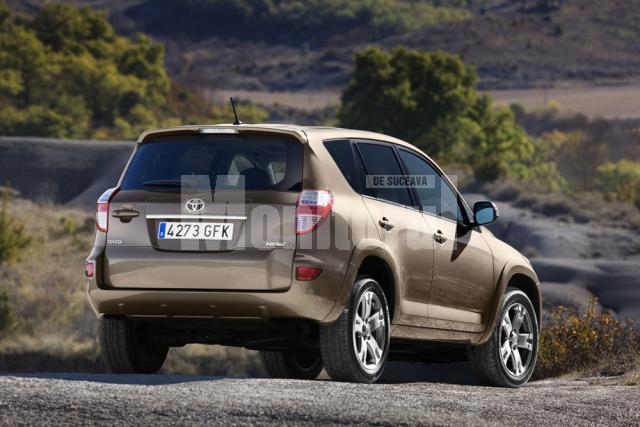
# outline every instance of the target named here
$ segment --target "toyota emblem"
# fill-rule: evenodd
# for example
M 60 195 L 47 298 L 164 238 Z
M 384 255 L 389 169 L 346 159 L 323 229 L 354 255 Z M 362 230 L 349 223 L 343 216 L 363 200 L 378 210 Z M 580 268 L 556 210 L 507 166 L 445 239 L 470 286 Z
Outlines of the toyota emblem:
M 200 212 L 204 210 L 205 204 L 203 200 L 199 198 L 193 198 L 188 200 L 185 204 L 186 210 L 189 212 L 195 213 Z

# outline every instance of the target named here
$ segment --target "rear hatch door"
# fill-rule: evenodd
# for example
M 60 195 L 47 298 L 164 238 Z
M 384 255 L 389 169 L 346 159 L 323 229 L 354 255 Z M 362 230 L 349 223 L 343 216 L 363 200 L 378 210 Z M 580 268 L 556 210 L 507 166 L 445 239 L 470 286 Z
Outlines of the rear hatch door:
M 302 180 L 302 144 L 290 136 L 251 134 L 232 135 L 186 135 L 157 137 L 138 146 L 121 182 L 120 189 L 111 202 L 105 261 L 106 282 L 116 288 L 189 289 L 275 291 L 288 289 L 291 284 L 296 237 L 295 230 L 295 207 Z

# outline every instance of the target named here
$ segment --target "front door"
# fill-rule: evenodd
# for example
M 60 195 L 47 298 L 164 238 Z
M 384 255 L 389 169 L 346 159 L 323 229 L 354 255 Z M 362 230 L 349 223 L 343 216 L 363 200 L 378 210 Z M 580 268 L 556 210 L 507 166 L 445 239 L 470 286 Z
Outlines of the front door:
M 432 236 L 435 246 L 434 278 L 428 299 L 429 311 L 429 326 L 438 328 L 468 331 L 481 331 L 484 327 L 484 315 L 494 290 L 493 258 L 489 247 L 478 229 L 469 227 L 460 198 L 457 193 L 426 159 L 411 151 L 399 149 L 400 156 L 408 172 L 412 175 L 431 178 L 427 180 L 429 184 L 416 187 L 417 196 L 420 200 L 424 220 L 433 232 Z

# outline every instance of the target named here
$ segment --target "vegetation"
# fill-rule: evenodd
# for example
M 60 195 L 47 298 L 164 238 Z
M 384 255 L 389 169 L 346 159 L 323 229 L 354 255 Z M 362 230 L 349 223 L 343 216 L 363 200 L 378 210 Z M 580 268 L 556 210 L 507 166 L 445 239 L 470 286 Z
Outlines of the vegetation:
M 12 262 L 18 260 L 23 250 L 31 244 L 31 240 L 24 228 L 24 224 L 18 219 L 12 216 L 8 212 L 8 207 L 10 200 L 10 187 L 4 187 L 1 197 L 0 214 L 0 265 L 4 262 Z
M 5 289 L 0 289 L 0 336 L 5 330 L 9 329 L 13 322 L 13 311 L 9 299 L 8 295 Z
M 369 48 L 355 56 L 355 66 L 353 78 L 343 93 L 338 118 L 342 126 L 382 132 L 410 141 L 444 163 L 458 162 L 470 165 L 476 177 L 481 180 L 492 180 L 502 176 L 513 175 L 523 177 L 529 174 L 529 164 L 534 154 L 534 146 L 523 129 L 516 123 L 512 112 L 507 109 L 495 109 L 489 96 L 476 91 L 477 75 L 474 69 L 465 65 L 457 56 L 441 53 L 420 52 L 401 48 L 388 52 L 375 48 Z
M 244 0 L 190 0 L 186 2 L 175 2 L 171 0 L 148 0 L 128 11 L 132 18 L 144 22 L 145 30 L 155 34 L 179 34 L 198 39 L 215 36 L 230 38 L 269 40 L 293 44 L 322 42 L 340 35 L 357 33 L 359 29 L 366 29 L 366 40 L 373 40 L 425 26 L 467 19 L 471 15 L 466 9 L 446 6 L 435 6 L 433 1 L 373 0 L 262 0 L 258 1 Z M 162 9 L 162 14 L 152 13 Z
M 134 138 L 146 128 L 203 121 L 215 121 L 221 114 L 219 109 L 212 111 L 208 105 L 184 88 L 179 88 L 172 84 L 165 71 L 163 46 L 152 42 L 149 37 L 139 34 L 131 41 L 116 34 L 104 15 L 89 8 L 78 8 L 68 5 L 45 4 L 31 20 L 13 15 L 0 1 L 0 134 L 74 138 Z M 250 110 L 256 114 L 257 106 Z
M 618 123 L 561 114 L 557 106 L 542 112 L 528 113 L 520 106 L 515 105 L 508 109 L 494 107 L 490 97 L 476 90 L 477 76 L 474 69 L 465 65 L 458 57 L 443 53 L 422 52 L 399 48 L 389 51 L 369 48 L 356 55 L 353 78 L 342 94 L 342 103 L 338 112 L 339 125 L 376 131 L 393 135 L 413 143 L 442 163 L 452 166 L 464 177 L 465 169 L 470 167 L 476 182 L 489 182 L 508 179 L 517 195 L 510 200 L 521 206 L 549 215 L 585 222 L 592 219 L 616 221 L 625 226 L 636 227 L 640 225 L 640 212 L 633 204 L 640 206 L 640 163 L 629 159 L 638 159 L 639 127 L 637 123 Z M 607 201 L 616 203 L 615 214 L 611 213 Z
M 104 372 L 99 356 L 96 339 L 97 320 L 86 299 L 83 272 L 84 259 L 92 246 L 95 220 L 91 212 L 54 205 L 40 205 L 15 197 L 6 208 L 7 215 L 13 217 L 20 215 L 26 233 L 38 237 L 38 245 L 30 245 L 29 256 L 0 266 L 0 372 L 58 371 L 65 372 Z M 171 351 L 163 372 L 220 375 L 264 375 L 257 353 L 241 349 L 192 345 Z
M 610 120 L 599 118 L 591 119 L 583 115 L 563 112 L 560 106 L 552 104 L 548 109 L 526 113 L 519 105 L 511 106 L 516 118 L 533 138 L 536 148 L 533 164 L 545 163 L 555 169 L 556 177 L 545 185 L 543 177 L 553 177 L 555 174 L 540 174 L 534 179 L 518 183 L 496 183 L 487 188 L 495 197 L 511 201 L 520 206 L 546 214 L 566 216 L 581 222 L 592 220 L 605 221 L 610 225 L 636 228 L 640 227 L 640 191 L 639 166 L 640 122 L 636 120 Z
M 596 183 L 599 190 L 611 200 L 632 203 L 640 206 L 640 163 L 624 159 L 614 163 L 608 162 L 598 167 L 597 170 Z
M 123 136 L 130 127 L 144 127 L 158 121 L 163 115 L 163 108 L 169 88 L 169 80 L 164 69 L 163 47 L 152 43 L 149 38 L 141 35 L 133 42 L 116 35 L 103 14 L 88 8 L 79 9 L 68 5 L 44 5 L 31 20 L 23 20 L 4 11 L 4 18 L 0 27 L 0 68 L 5 77 L 0 92 L 0 133 L 12 135 L 34 135 L 62 137 L 85 137 L 94 132 L 104 133 L 108 136 Z
M 545 323 L 540 338 L 540 350 L 535 375 L 538 378 L 554 377 L 564 374 L 580 372 L 595 375 L 620 375 L 635 368 L 640 354 L 640 334 L 632 323 L 620 321 L 600 310 L 596 299 L 592 298 L 582 310 L 568 309 L 564 307 L 556 307 Z

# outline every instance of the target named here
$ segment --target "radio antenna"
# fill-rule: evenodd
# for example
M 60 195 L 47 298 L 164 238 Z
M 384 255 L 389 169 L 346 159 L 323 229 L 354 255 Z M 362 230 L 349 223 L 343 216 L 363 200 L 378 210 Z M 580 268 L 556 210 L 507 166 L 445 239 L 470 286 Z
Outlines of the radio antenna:
M 233 97 L 230 97 L 230 100 L 234 115 L 235 119 L 235 123 L 234 121 L 233 125 L 239 125 L 243 123 L 238 119 L 238 118 Z

